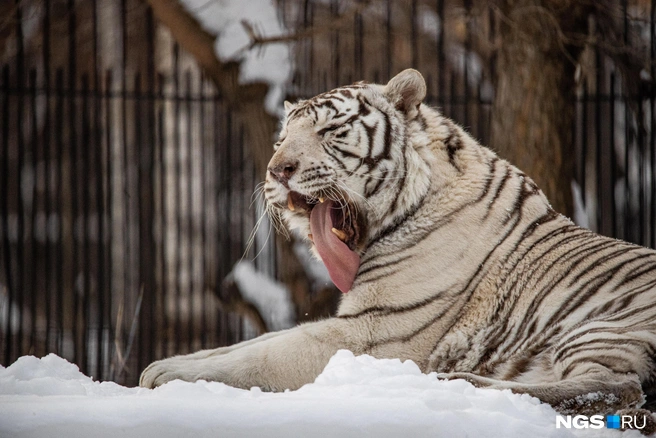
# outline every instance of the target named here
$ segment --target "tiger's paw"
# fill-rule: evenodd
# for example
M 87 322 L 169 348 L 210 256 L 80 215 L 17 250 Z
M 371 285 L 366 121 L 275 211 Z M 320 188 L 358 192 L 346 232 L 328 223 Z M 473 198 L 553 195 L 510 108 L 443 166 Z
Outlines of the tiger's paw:
M 437 375 L 438 379 L 449 380 L 463 379 L 464 380 L 479 388 L 486 388 L 491 387 L 499 382 L 495 380 L 474 374 L 465 372 L 454 372 L 452 373 L 438 373 Z
M 151 389 L 162 385 L 176 379 L 193 382 L 202 378 L 195 370 L 198 362 L 202 360 L 191 361 L 182 356 L 178 356 L 153 362 L 143 371 L 140 377 L 139 386 Z

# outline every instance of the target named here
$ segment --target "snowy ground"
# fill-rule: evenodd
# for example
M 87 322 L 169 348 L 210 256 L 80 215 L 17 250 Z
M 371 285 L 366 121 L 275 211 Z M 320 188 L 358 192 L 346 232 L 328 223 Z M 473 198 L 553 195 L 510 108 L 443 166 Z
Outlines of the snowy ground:
M 478 389 L 463 381 L 438 381 L 434 375 L 422 374 L 414 363 L 395 360 L 377 360 L 368 356 L 355 357 L 349 351 L 339 351 L 316 381 L 292 392 L 263 394 L 258 388 L 239 390 L 220 383 L 174 381 L 154 390 L 123 387 L 110 382 L 95 382 L 81 373 L 76 366 L 53 354 L 40 359 L 30 356 L 22 357 L 6 369 L 0 368 L 0 437 L 179 437 L 183 436 L 204 437 L 400 437 L 614 437 L 633 438 L 641 436 L 634 431 L 623 434 L 609 430 L 578 430 L 556 429 L 554 409 L 528 396 L 492 390 Z

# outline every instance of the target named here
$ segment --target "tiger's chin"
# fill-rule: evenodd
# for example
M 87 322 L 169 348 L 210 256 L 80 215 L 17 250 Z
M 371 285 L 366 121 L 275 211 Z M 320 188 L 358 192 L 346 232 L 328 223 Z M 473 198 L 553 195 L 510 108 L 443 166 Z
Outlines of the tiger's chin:
M 366 242 L 366 219 L 364 214 L 358 214 L 357 206 L 342 196 L 339 200 L 321 196 L 307 196 L 291 190 L 287 197 L 286 209 L 290 224 L 300 221 L 307 222 L 303 229 L 309 229 L 307 236 L 313 245 L 313 249 L 324 263 L 335 285 L 344 293 L 349 291 L 355 279 L 360 263 L 360 256 Z

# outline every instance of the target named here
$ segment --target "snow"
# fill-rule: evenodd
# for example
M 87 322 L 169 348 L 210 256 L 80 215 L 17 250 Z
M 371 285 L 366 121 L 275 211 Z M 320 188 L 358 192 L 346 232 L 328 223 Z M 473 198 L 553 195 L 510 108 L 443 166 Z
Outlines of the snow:
M 270 331 L 276 331 L 292 327 L 296 320 L 293 304 L 291 300 L 290 293 L 284 285 L 270 277 L 260 272 L 258 272 L 252 262 L 246 261 L 240 261 L 233 268 L 231 275 L 238 287 L 244 299 L 256 306 Z
M 176 437 L 183 436 L 208 437 L 258 436 L 277 437 L 309 436 L 316 437 L 481 437 L 612 437 L 635 438 L 640 436 L 635 430 L 624 434 L 607 429 L 593 430 L 556 429 L 556 411 L 534 398 L 509 392 L 475 388 L 463 380 L 439 381 L 434 374 L 423 374 L 412 361 L 378 360 L 366 355 L 356 357 L 349 351 L 341 350 L 332 359 L 316 381 L 297 390 L 280 393 L 264 393 L 258 388 L 243 390 L 215 382 L 171 382 L 156 389 L 128 388 L 109 382 L 96 382 L 79 372 L 76 366 L 53 354 L 40 359 L 26 355 L 7 368 L 0 368 L 0 436 L 40 438 L 58 436 L 75 437 Z
M 289 45 L 282 43 L 273 43 L 248 49 L 251 41 L 241 21 L 246 20 L 260 36 L 268 37 L 284 35 L 288 33 L 281 23 L 276 6 L 272 0 L 213 0 L 182 0 L 182 4 L 201 24 L 209 32 L 217 36 L 215 43 L 215 51 L 221 61 L 240 61 L 240 83 L 247 83 L 263 81 L 271 85 L 265 101 L 265 107 L 271 114 L 277 114 L 281 110 L 284 90 L 292 75 L 292 65 Z

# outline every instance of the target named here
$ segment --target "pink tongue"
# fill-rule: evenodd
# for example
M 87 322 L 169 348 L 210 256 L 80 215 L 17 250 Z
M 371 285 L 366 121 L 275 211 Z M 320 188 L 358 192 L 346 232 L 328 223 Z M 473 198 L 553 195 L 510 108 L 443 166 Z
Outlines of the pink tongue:
M 310 219 L 310 227 L 313 237 L 314 244 L 326 267 L 332 280 L 339 289 L 344 293 L 349 291 L 353 283 L 360 264 L 360 258 L 358 254 L 350 250 L 346 244 L 340 240 L 331 230 L 333 226 L 331 216 L 331 208 L 333 204 L 330 200 L 325 202 L 318 204 L 312 209 Z

